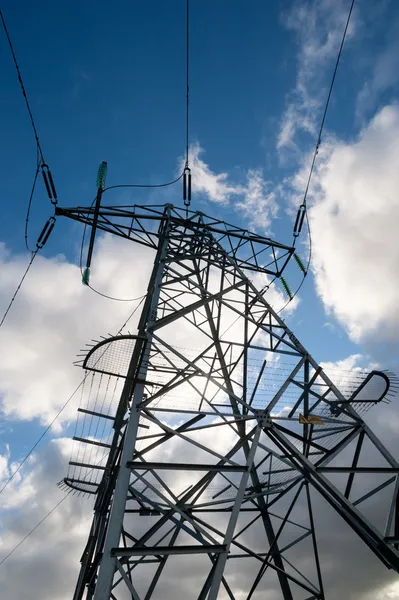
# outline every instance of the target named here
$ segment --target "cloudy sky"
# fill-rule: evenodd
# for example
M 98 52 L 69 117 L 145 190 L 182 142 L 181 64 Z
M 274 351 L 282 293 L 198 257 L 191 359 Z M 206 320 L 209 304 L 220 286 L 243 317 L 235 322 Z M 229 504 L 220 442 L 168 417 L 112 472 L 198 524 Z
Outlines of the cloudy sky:
M 191 0 L 190 153 L 193 176 L 193 208 L 245 226 L 290 244 L 294 217 L 304 191 L 324 104 L 350 3 L 346 0 L 285 1 Z M 184 0 L 138 2 L 114 1 L 59 2 L 18 0 L 2 5 L 33 110 L 45 156 L 55 180 L 61 206 L 89 205 L 95 195 L 96 171 L 101 160 L 108 160 L 108 184 L 157 183 L 172 180 L 180 171 L 184 149 L 185 4 Z M 313 241 L 312 270 L 295 303 L 285 312 L 287 322 L 316 359 L 355 367 L 375 364 L 394 369 L 399 367 L 399 238 L 396 231 L 399 220 L 399 71 L 398 67 L 399 7 L 396 0 L 357 0 L 349 29 L 309 195 L 309 217 Z M 0 333 L 0 488 L 78 386 L 82 374 L 72 363 L 87 341 L 118 330 L 138 303 L 107 301 L 80 285 L 79 256 L 82 234 L 80 225 L 58 219 L 50 240 L 37 259 Z M 29 259 L 24 240 L 26 209 L 36 165 L 36 146 L 4 34 L 0 36 L 2 91 L 0 96 L 2 212 L 0 223 L 0 313 L 4 311 Z M 0 584 L 6 600 L 66 600 L 71 597 L 89 522 L 91 501 L 69 496 L 0 568 Z M 66 472 L 75 413 L 80 400 L 78 392 L 0 497 L 0 562 L 64 496 L 56 485 Z M 349 561 L 326 521 L 320 534 L 331 543 L 325 556 L 329 597 L 356 600 L 399 598 L 394 576 L 352 539 L 347 548 L 358 558 L 339 584 L 336 577 Z M 101 291 L 127 300 L 144 294 L 152 255 L 120 241 L 99 237 L 93 262 L 93 284 Z M 180 185 L 161 191 L 109 191 L 109 204 L 182 202 Z M 374 428 L 398 457 L 396 403 L 369 414 Z M 32 247 L 53 209 L 39 180 L 29 220 L 29 243 Z M 286 302 L 280 289 L 271 292 L 270 300 L 278 310 Z M 298 244 L 305 260 L 309 241 L 305 231 Z M 299 284 L 300 272 L 289 272 L 291 288 Z M 128 324 L 134 332 L 137 312 Z M 361 571 L 368 564 L 368 577 Z

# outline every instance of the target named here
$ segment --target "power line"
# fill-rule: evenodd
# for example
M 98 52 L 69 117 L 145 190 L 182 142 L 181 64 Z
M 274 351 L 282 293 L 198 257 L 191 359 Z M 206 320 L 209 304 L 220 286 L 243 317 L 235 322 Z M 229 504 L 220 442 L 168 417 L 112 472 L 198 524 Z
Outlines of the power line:
M 55 217 L 50 217 L 43 228 L 41 233 L 38 238 L 35 249 L 32 253 L 29 263 L 15 291 L 7 308 L 1 320 L 0 324 L 0 328 L 1 328 L 12 306 L 17 295 L 20 290 L 29 271 L 40 249 L 44 246 L 48 239 L 54 227 L 55 223 Z M 27 223 L 29 221 L 29 217 L 27 217 Z M 27 234 L 27 229 L 26 230 L 26 236 Z
M 185 87 L 185 163 L 185 167 L 187 167 L 189 162 L 189 68 L 190 70 L 189 57 L 190 42 L 189 33 L 189 0 L 186 0 L 186 44 L 185 53 L 186 63 L 185 80 L 186 78 Z M 125 188 L 139 188 L 143 189 L 148 188 L 160 188 L 169 186 L 175 184 L 184 177 L 184 170 L 177 178 L 169 182 L 158 184 L 125 184 L 115 185 L 104 188 L 103 193 L 112 189 Z
M 14 547 L 0 562 L 0 566 L 29 538 L 40 526 L 65 500 L 73 491 L 72 489 L 66 493 L 56 505 L 55 504 L 51 510 L 30 530 Z M 92 469 L 82 478 L 85 479 L 89 476 L 93 469 Z M 121 329 L 123 329 L 123 325 Z
M 124 302 L 133 302 L 140 299 L 141 297 L 142 296 L 135 298 L 119 298 L 108 295 L 99 291 L 94 288 L 93 288 L 89 283 L 84 285 L 89 288 L 93 291 L 93 292 L 102 297 L 113 301 Z
M 189 40 L 189 0 L 186 0 L 186 167 L 188 167 L 189 159 Z
M 183 178 L 183 197 L 187 210 L 191 200 L 191 172 L 189 166 L 189 0 L 186 0 L 186 91 L 185 114 L 185 165 L 182 173 L 176 178 L 168 182 L 157 184 L 119 184 L 107 187 L 102 190 L 102 194 L 113 189 L 129 188 L 146 189 L 163 188 L 173 185 Z M 91 286 L 89 281 L 85 281 L 85 285 L 92 291 L 98 295 L 107 299 L 120 302 L 129 302 L 134 301 L 137 299 L 123 298 L 118 298 L 104 293 Z M 83 279 L 83 252 L 86 230 L 86 225 L 85 223 L 82 239 L 80 254 L 80 270 Z M 94 204 L 94 200 L 91 206 Z
M 355 2 L 355 0 L 352 0 L 348 15 L 339 50 L 337 57 L 333 74 L 328 94 L 317 140 L 306 187 L 302 204 L 306 206 L 308 192 L 313 172 L 316 159 L 321 142 L 322 135 L 331 97 L 340 60 L 344 44 L 351 17 Z
M 10 49 L 17 75 L 25 102 L 34 134 L 38 156 L 37 157 L 35 174 L 30 193 L 25 220 L 25 230 L 24 235 L 26 248 L 29 252 L 28 234 L 30 213 L 38 176 L 40 169 L 41 170 L 44 182 L 50 200 L 53 205 L 58 204 L 57 195 L 54 183 L 49 167 L 46 165 L 42 148 L 35 122 L 22 77 L 20 69 L 11 39 L 2 11 L 0 10 L 0 17 Z M 36 243 L 36 248 L 32 253 L 30 261 L 26 270 L 6 310 L 0 323 L 1 328 L 15 299 L 35 259 L 38 252 L 45 244 L 55 224 L 55 218 L 51 217 L 47 222 L 42 231 Z
M 312 240 L 311 231 L 307 207 L 307 198 L 316 160 L 320 146 L 325 123 L 331 97 L 344 45 L 355 2 L 355 0 L 352 0 L 346 22 L 331 81 L 326 101 L 319 132 L 312 160 L 308 178 L 302 202 L 298 210 L 294 227 L 294 246 L 296 238 L 300 234 L 304 220 L 306 220 L 309 244 L 308 253 L 308 259 L 304 275 L 300 284 L 292 296 L 288 301 L 278 312 L 279 315 L 296 296 L 302 287 L 310 267 L 312 256 Z
M 20 469 L 46 434 L 54 423 L 55 421 L 85 381 L 88 375 L 85 376 L 53 420 L 40 437 L 8 480 L 0 491 L 0 495 Z M 40 526 L 64 501 L 72 491 L 71 489 L 28 533 L 24 536 L 4 558 L 0 562 L 0 566 L 33 534 Z M 117 333 L 118 336 L 138 309 L 142 302 L 145 296 L 142 296 L 141 301 L 130 314 Z M 101 355 L 98 360 L 100 361 Z
M 9 478 L 0 490 L 0 494 L 2 493 L 34 451 L 62 413 L 86 380 L 89 374 L 86 374 L 79 384 L 72 393 L 57 413 L 51 422 L 42 433 L 35 443 L 31 448 L 24 458 L 13 472 Z M 140 306 L 142 302 L 145 297 L 145 295 L 141 297 L 141 300 L 138 304 L 130 314 L 122 326 L 121 326 L 116 335 L 119 335 L 129 321 L 134 315 Z M 98 358 L 100 359 L 102 355 Z
M 186 205 L 187 185 L 187 174 L 188 176 L 188 204 L 190 203 L 191 197 L 191 173 L 188 166 L 189 162 L 189 0 L 186 0 L 186 93 L 185 116 L 185 165 L 182 173 L 177 177 L 170 181 L 158 184 L 119 184 L 107 187 L 102 190 L 102 194 L 113 189 L 129 188 L 144 189 L 164 188 L 173 185 L 183 178 L 183 196 Z M 84 283 L 89 289 L 98 295 L 107 299 L 120 302 L 129 302 L 134 301 L 137 299 L 123 298 L 117 298 L 104 293 L 96 289 L 88 281 Z M 85 223 L 81 246 L 80 257 L 80 269 L 83 278 L 83 251 L 86 229 Z M 93 200 L 92 206 L 96 200 Z
M 142 298 L 142 296 L 135 298 L 119 298 L 103 293 L 91 286 L 89 282 L 86 282 L 85 285 L 87 287 L 91 290 L 98 295 L 102 297 L 113 301 L 124 302 L 132 302 L 138 300 Z M 87 224 L 85 223 L 83 232 L 81 245 L 80 252 L 80 263 L 79 265 L 82 278 L 83 280 L 83 253 Z M 94 199 L 91 205 L 91 209 L 95 201 Z M 114 186 L 117 187 L 119 186 Z
M 184 170 L 178 177 L 171 181 L 158 184 L 118 184 L 104 188 L 103 193 L 113 189 L 124 188 L 134 188 L 145 189 L 162 188 L 170 186 L 176 183 L 184 177 Z M 98 295 L 107 299 L 120 302 L 132 302 L 140 298 L 119 298 L 108 295 L 98 290 L 87 282 L 85 286 Z M 83 278 L 83 251 L 87 226 L 85 222 L 82 238 L 80 253 L 80 270 Z M 92 208 L 96 199 L 94 199 L 91 205 Z
M 31 258 L 27 267 L 18 285 L 4 314 L 0 323 L 0 327 L 2 326 L 20 289 L 21 289 L 23 283 L 36 257 L 38 250 L 37 248 L 32 254 Z
M 178 182 L 184 176 L 182 172 L 178 177 L 171 181 L 163 183 L 157 184 L 121 184 L 110 186 L 104 188 L 103 193 L 104 193 L 112 189 L 123 188 L 139 188 L 143 189 L 150 188 L 148 189 L 155 188 L 161 188 L 170 186 Z
M 0 10 L 0 16 L 10 49 L 17 74 L 18 80 L 20 84 L 22 92 L 28 112 L 34 134 L 38 155 L 38 159 L 37 163 L 41 168 L 42 175 L 44 184 L 50 200 L 53 205 L 57 205 L 58 201 L 57 194 L 52 175 L 50 170 L 45 160 L 37 129 L 26 91 L 19 66 L 11 39 L 1 9 Z M 31 197 L 29 204 L 29 212 L 30 210 L 30 206 L 32 198 Z
M 18 78 L 25 101 L 26 105 L 29 115 L 36 142 L 37 147 L 40 155 L 41 162 L 45 163 L 44 157 L 37 129 L 35 123 L 30 105 L 26 91 L 21 74 L 18 62 L 17 61 L 13 46 L 2 12 L 0 8 L 0 16 L 10 49 L 14 63 L 17 73 Z
M 34 177 L 29 198 L 25 220 L 25 229 L 24 236 L 26 249 L 30 252 L 33 252 L 29 246 L 28 236 L 29 226 L 29 221 L 31 208 L 33 197 L 35 190 L 38 176 L 40 169 L 39 149 L 38 152 L 38 158 Z
M 29 536 L 33 534 L 36 530 L 60 505 L 68 496 L 70 494 L 66 494 L 45 516 L 22 538 L 18 543 L 0 562 L 0 566 L 23 544 Z

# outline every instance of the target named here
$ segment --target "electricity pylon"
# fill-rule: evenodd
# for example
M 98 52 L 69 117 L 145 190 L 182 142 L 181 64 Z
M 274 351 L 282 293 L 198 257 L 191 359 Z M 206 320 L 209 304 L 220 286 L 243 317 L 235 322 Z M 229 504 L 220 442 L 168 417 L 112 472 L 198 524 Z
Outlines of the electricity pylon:
M 57 213 L 93 227 L 91 242 L 98 228 L 153 249 L 154 262 L 136 334 L 110 337 L 90 348 L 82 365 L 93 378 L 86 407 L 80 410 L 82 430 L 75 442 L 79 448 L 96 448 L 97 455 L 91 463 L 78 453 L 64 482 L 68 487 L 95 495 L 94 515 L 73 600 L 176 598 L 205 600 L 265 598 L 265 590 L 276 590 L 275 598 L 287 600 L 324 599 L 321 562 L 312 507 L 317 494 L 352 528 L 380 561 L 399 572 L 398 463 L 361 417 L 367 409 L 392 393 L 394 377 L 383 372 L 340 374 L 335 384 L 271 307 L 263 290 L 266 282 L 281 276 L 294 252 L 292 248 L 197 212 L 182 210 L 172 206 L 101 207 L 99 200 L 95 208 L 57 208 Z M 379 498 L 378 515 L 368 514 L 369 500 Z M 110 389 L 121 394 L 114 411 Z M 373 521 L 380 521 L 382 511 L 386 519 L 384 531 Z M 96 421 L 95 433 L 87 425 Z M 94 377 L 100 377 L 96 393 Z

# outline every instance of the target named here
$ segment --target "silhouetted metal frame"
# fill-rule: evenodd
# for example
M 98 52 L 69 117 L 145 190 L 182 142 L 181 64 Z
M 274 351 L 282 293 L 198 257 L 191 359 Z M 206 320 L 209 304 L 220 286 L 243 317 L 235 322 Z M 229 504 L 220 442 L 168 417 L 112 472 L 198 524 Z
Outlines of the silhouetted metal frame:
M 221 585 L 230 598 L 236 598 L 224 574 L 227 561 L 247 557 L 259 562 L 259 572 L 252 585 L 249 598 L 259 586 L 267 569 L 275 570 L 284 600 L 293 600 L 292 582 L 307 591 L 314 599 L 325 600 L 309 485 L 318 491 L 386 565 L 399 570 L 397 523 L 398 464 L 349 403 L 357 397 L 345 398 L 255 287 L 245 273 L 253 271 L 279 276 L 291 255 L 292 249 L 197 213 L 189 213 L 188 220 L 172 205 L 161 207 L 102 207 L 99 212 L 97 226 L 101 229 L 153 248 L 156 254 L 134 348 L 114 424 L 114 435 L 103 477 L 98 489 L 90 535 L 84 552 L 74 600 L 108 600 L 116 597 L 118 586 L 126 586 L 133 599 L 140 597 L 134 585 L 134 570 L 144 563 L 156 563 L 157 567 L 145 594 L 147 600 L 162 583 L 162 574 L 169 556 L 207 554 L 211 567 L 197 598 L 211 600 L 217 598 Z M 208 454 L 216 460 L 196 483 L 177 498 L 161 474 L 172 467 L 169 463 L 145 463 L 145 454 L 174 437 L 202 447 L 186 435 L 214 425 L 200 423 L 209 413 L 220 417 L 220 424 L 233 430 L 239 439 L 223 456 L 208 448 Z M 267 407 L 259 411 L 252 405 L 266 362 L 261 365 L 252 395 L 247 397 L 248 351 L 258 347 L 254 336 L 260 331 L 266 336 L 269 352 L 295 358 L 296 364 Z M 205 391 L 198 412 L 181 409 L 175 411 L 189 419 L 174 429 L 157 417 L 163 410 L 151 404 L 165 391 L 184 382 L 196 390 L 193 375 L 204 377 L 229 397 L 230 413 L 212 404 Z M 384 470 L 395 475 L 352 503 L 349 499 L 356 474 L 374 469 L 357 466 L 365 436 L 389 464 Z M 209 337 L 209 346 L 193 360 L 161 338 L 161 329 L 183 318 Z M 355 506 L 395 482 L 385 535 L 367 522 Z M 288 561 L 285 551 L 311 536 L 318 582 L 312 582 Z M 261 521 L 269 547 L 266 553 L 255 552 L 239 539 L 247 526 L 236 532 L 238 514 L 256 513 L 252 522 Z M 152 348 L 169 364 L 174 375 L 166 387 L 152 395 L 145 392 L 146 379 Z M 320 430 L 305 422 L 301 435 L 278 423 L 295 419 L 296 412 L 300 407 L 306 417 L 321 405 L 330 407 L 331 415 Z M 221 316 L 224 307 L 244 318 L 243 342 L 221 341 Z M 153 515 L 158 520 L 138 539 L 124 528 L 124 518 L 128 515 Z M 299 387 L 298 400 L 288 416 L 272 416 L 273 410 L 292 383 Z M 137 450 L 136 441 L 147 437 L 138 435 L 139 417 L 157 426 L 162 432 L 144 448 Z M 223 477 L 233 495 L 227 499 L 220 490 L 207 502 L 201 498 L 217 474 Z M 309 522 L 306 527 L 291 520 L 290 515 L 304 489 Z M 357 444 L 352 464 L 341 468 L 328 466 L 341 451 L 356 440 Z M 92 209 L 57 209 L 59 214 L 92 225 Z M 278 546 L 282 531 L 291 524 L 305 531 L 286 547 Z M 349 474 L 345 492 L 341 493 L 325 476 L 331 471 Z M 206 514 L 229 513 L 229 524 L 224 532 L 207 521 Z M 276 458 L 290 475 L 282 485 L 273 484 L 273 462 Z M 260 264 L 255 244 L 263 244 L 271 252 L 273 268 Z M 219 291 L 208 292 L 208 279 L 211 266 L 220 272 Z M 290 508 L 283 517 L 273 513 L 273 506 L 293 493 Z M 236 396 L 233 373 L 239 363 L 243 365 L 242 395 Z M 173 290 L 176 284 L 197 299 L 189 304 L 182 304 Z M 241 309 L 225 298 L 232 290 L 244 294 Z M 210 348 L 215 353 L 208 370 L 200 366 L 200 359 Z M 233 362 L 229 362 L 222 344 L 241 349 Z M 188 533 L 195 544 L 176 545 L 180 531 Z M 321 395 L 313 387 L 318 376 L 324 381 L 327 390 Z M 337 432 L 340 438 L 330 449 L 322 445 Z M 150 541 L 167 523 L 170 528 L 156 542 Z M 172 466 L 175 471 L 196 468 L 181 462 Z M 251 250 L 248 258 L 238 257 L 244 243 Z M 281 454 L 259 437 L 262 430 Z M 277 533 L 273 527 L 272 518 L 282 519 Z M 287 252 L 280 267 L 277 252 Z M 238 464 L 235 458 L 241 451 L 246 459 Z M 236 482 L 228 478 L 234 472 L 242 475 Z M 159 228 L 152 230 L 145 229 L 151 220 Z M 338 406 L 341 420 L 332 415 Z M 157 489 L 157 481 L 170 497 Z M 197 471 L 204 471 L 206 465 L 198 464 Z M 116 220 L 129 219 L 128 226 Z M 230 250 L 220 245 L 228 240 Z M 256 464 L 257 451 L 263 454 Z

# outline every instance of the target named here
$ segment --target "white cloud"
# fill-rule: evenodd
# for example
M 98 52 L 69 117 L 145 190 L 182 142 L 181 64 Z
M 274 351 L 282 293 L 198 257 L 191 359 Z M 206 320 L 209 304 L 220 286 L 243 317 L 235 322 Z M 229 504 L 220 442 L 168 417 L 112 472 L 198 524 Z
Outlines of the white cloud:
M 74 373 L 79 381 L 81 376 L 79 369 L 65 370 L 79 348 L 91 337 L 116 330 L 129 312 L 130 305 L 113 303 L 99 298 L 81 285 L 78 269 L 61 258 L 47 259 L 39 257 L 4 327 L 0 341 L 7 356 L 3 366 L 7 387 L 3 389 L 5 411 L 20 418 L 38 416 L 47 422 L 65 399 L 60 389 L 71 389 Z M 9 600 L 27 600 L 31 588 L 25 585 L 29 579 L 38 596 L 43 599 L 65 600 L 71 597 L 79 566 L 79 559 L 89 526 L 84 513 L 91 508 L 90 502 L 69 497 L 7 563 L 7 568 L 0 573 L 0 580 L 4 594 Z M 54 484 L 65 472 L 65 463 L 69 455 L 69 445 L 64 439 L 50 445 L 53 451 L 33 456 L 28 465 L 29 474 L 19 473 L 3 498 L 3 506 L 12 509 L 1 518 L 5 533 L 0 553 L 4 556 L 56 502 L 61 496 Z M 99 240 L 93 263 L 92 283 L 101 290 L 114 295 L 135 296 L 144 293 L 152 255 L 127 244 L 107 237 Z M 342 568 L 348 556 L 342 552 L 342 531 L 337 525 L 331 537 L 331 522 L 324 519 L 323 537 L 325 554 L 323 561 L 330 589 L 336 588 L 337 577 L 342 577 Z M 7 301 L 23 268 L 23 258 L 3 254 L 0 273 L 5 283 L 1 289 L 2 304 Z M 314 211 L 323 200 L 323 179 L 329 172 L 331 156 L 344 147 L 337 143 L 325 157 L 318 172 L 319 190 Z M 184 590 L 192 591 L 197 575 L 187 568 L 182 581 L 173 570 L 169 589 L 179 585 L 175 595 Z M 261 178 L 257 181 L 255 171 L 252 175 L 253 187 L 246 183 L 247 198 L 251 198 L 250 189 L 254 199 L 253 212 L 265 192 Z M 352 599 L 361 598 L 367 581 L 359 581 L 360 563 L 353 570 Z M 21 358 L 27 366 L 27 379 L 34 386 L 29 390 L 19 376 Z M 372 560 L 370 582 L 376 571 L 384 585 L 388 577 L 385 571 L 380 574 L 378 561 Z M 170 445 L 170 458 L 182 455 L 183 444 L 176 440 Z M 226 439 L 219 435 L 209 438 L 221 452 L 225 447 Z M 356 367 L 358 356 L 351 356 L 341 366 Z M 5 479 L 8 474 L 5 457 L 0 462 L 0 468 Z M 272 600 L 282 596 L 271 586 L 267 592 Z M 187 332 L 180 329 L 178 342 L 183 343 Z M 191 476 L 180 482 L 182 487 L 193 480 Z M 342 588 L 333 592 L 336 598 L 342 597 Z M 234 207 L 245 212 L 238 199 Z M 368 555 L 359 553 L 363 561 L 368 560 Z M 236 571 L 241 580 L 248 575 Z M 276 304 L 280 304 L 280 297 L 276 291 Z M 272 198 L 267 200 L 266 209 L 273 202 Z M 75 407 L 71 407 L 70 415 L 74 414 Z M 349 545 L 350 551 L 359 547 Z M 231 187 L 226 176 L 225 184 Z M 334 181 L 339 182 L 335 172 Z M 48 375 L 54 372 L 54 379 Z
M 244 198 L 235 203 L 235 207 L 244 217 L 247 220 L 249 229 L 260 230 L 266 232 L 270 230 L 272 219 L 277 216 L 278 209 L 278 205 L 276 201 L 276 194 L 268 189 L 270 187 L 264 179 L 259 169 L 250 169 L 247 175 L 247 186 L 244 193 Z
M 38 417 L 45 423 L 49 422 L 81 380 L 83 372 L 72 364 L 81 348 L 94 337 L 117 331 L 137 303 L 114 302 L 101 298 L 82 285 L 79 268 L 68 262 L 62 257 L 48 258 L 38 255 L 1 330 L 0 337 L 0 380 L 1 410 L 6 417 L 29 419 Z M 145 293 L 152 256 L 152 251 L 106 236 L 98 239 L 94 256 L 91 282 L 93 286 L 105 293 L 124 298 L 135 297 Z M 0 250 L 0 308 L 4 311 L 26 265 L 27 255 L 13 256 L 1 245 Z M 72 402 L 61 418 L 67 419 L 74 414 L 76 404 Z M 137 316 L 128 324 L 134 328 Z
M 189 162 L 192 173 L 192 182 L 193 192 L 205 195 L 207 199 L 223 206 L 232 206 L 245 220 L 244 226 L 263 233 L 269 233 L 272 220 L 277 216 L 278 208 L 275 194 L 270 183 L 264 179 L 262 169 L 249 169 L 246 175 L 245 180 L 239 183 L 233 181 L 227 172 L 215 173 L 203 159 L 204 149 L 196 142 L 190 146 Z
M 322 0 L 318 2 L 294 2 L 292 8 L 282 16 L 283 25 L 289 30 L 295 32 L 299 44 L 298 58 L 298 69 L 295 87 L 292 92 L 288 95 L 286 108 L 281 121 L 277 144 L 279 150 L 297 150 L 296 135 L 301 131 L 312 135 L 316 135 L 316 127 L 321 104 L 325 99 L 326 73 L 330 73 L 329 67 L 332 63 L 331 59 L 337 55 L 348 13 L 347 3 L 342 0 Z M 346 38 L 350 38 L 354 31 L 354 19 L 352 15 Z
M 376 597 L 370 595 L 370 600 L 399 600 L 399 582 L 395 582 L 389 585 L 379 592 L 378 592 Z M 364 600 L 368 600 L 367 598 Z
M 242 194 L 245 189 L 244 187 L 229 181 L 229 177 L 227 173 L 214 173 L 201 157 L 205 150 L 197 143 L 190 145 L 189 162 L 192 173 L 192 185 L 196 192 L 205 194 L 209 200 L 223 205 L 228 204 L 232 197 Z
M 78 572 L 79 560 L 87 535 L 92 504 L 89 500 L 69 495 L 61 504 L 15 552 L 0 568 L 0 584 L 2 591 L 2 596 L 8 600 L 27 600 L 31 598 L 66 600 L 71 597 Z M 69 454 L 70 440 L 58 439 L 32 457 L 29 472 L 18 483 L 14 480 L 2 494 L 0 560 L 2 560 L 65 495 L 55 485 L 65 470 Z
M 395 104 L 381 110 L 353 143 L 331 142 L 321 153 L 313 186 L 313 205 L 309 212 L 313 241 L 313 267 L 317 290 L 327 310 L 333 313 L 354 341 L 366 341 L 377 334 L 382 341 L 396 341 L 399 334 L 399 278 L 397 266 L 399 259 L 399 238 L 397 232 L 399 217 L 399 108 Z M 302 181 L 307 172 L 307 167 L 297 175 L 294 184 L 299 189 L 303 189 Z
M 329 361 L 320 363 L 321 366 L 327 371 L 330 369 L 338 369 L 344 371 L 354 371 L 362 369 L 358 364 L 360 359 L 362 358 L 362 354 L 353 354 L 343 359 L 333 362 Z

